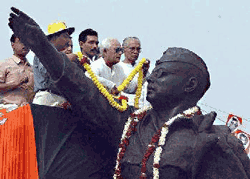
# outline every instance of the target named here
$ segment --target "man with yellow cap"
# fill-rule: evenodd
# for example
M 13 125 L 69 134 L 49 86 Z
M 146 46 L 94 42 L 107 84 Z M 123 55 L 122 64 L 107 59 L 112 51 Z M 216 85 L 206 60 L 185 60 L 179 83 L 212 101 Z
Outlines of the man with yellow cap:
M 34 79 L 34 92 L 36 92 L 33 102 L 35 104 L 51 106 L 59 106 L 65 102 L 67 102 L 65 98 L 61 96 L 59 92 L 53 84 L 47 71 L 39 60 L 37 56 L 35 56 L 34 59 L 33 63 Z M 66 54 L 72 54 L 72 41 L 70 35 L 74 32 L 75 28 L 72 27 L 68 28 L 64 22 L 56 22 L 48 25 L 48 33 L 47 37 L 48 39 L 54 46 L 59 52 L 62 52 Z

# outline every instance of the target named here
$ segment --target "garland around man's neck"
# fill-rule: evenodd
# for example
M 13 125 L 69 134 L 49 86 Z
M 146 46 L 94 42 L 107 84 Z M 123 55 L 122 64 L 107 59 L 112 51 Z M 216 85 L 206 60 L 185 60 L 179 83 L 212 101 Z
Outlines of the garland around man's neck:
M 109 104 L 117 109 L 122 112 L 126 110 L 127 108 L 127 99 L 124 99 L 126 98 L 122 96 L 118 98 L 122 102 L 122 106 L 113 99 L 117 97 L 115 97 L 109 93 L 105 87 L 98 81 L 97 77 L 91 69 L 90 65 L 88 64 L 86 60 L 83 60 L 83 55 L 81 52 L 77 52 L 77 55 L 79 60 L 82 64 L 85 69 L 89 74 L 92 80 L 102 94 L 106 97 L 109 102 Z M 118 91 L 123 91 L 126 86 L 127 86 L 137 73 L 139 73 L 138 80 L 138 84 L 136 92 L 135 102 L 134 106 L 138 109 L 139 107 L 139 99 L 141 95 L 142 85 L 143 78 L 143 74 L 142 67 L 146 60 L 144 57 L 130 74 L 123 82 L 120 86 L 117 87 Z

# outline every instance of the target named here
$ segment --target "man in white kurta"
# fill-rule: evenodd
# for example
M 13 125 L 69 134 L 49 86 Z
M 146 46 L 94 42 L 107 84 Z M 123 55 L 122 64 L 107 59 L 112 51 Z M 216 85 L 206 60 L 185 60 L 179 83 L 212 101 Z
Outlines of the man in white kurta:
M 127 77 L 126 73 L 125 73 L 123 68 L 120 64 L 116 64 L 120 61 L 120 58 L 122 53 L 122 49 L 120 44 L 118 40 L 113 38 L 108 38 L 103 40 L 101 46 L 101 50 L 103 57 L 102 57 L 95 61 L 91 63 L 91 68 L 92 70 L 98 78 L 99 82 L 103 84 L 108 90 L 109 92 L 116 91 L 115 93 L 118 93 L 117 88 Z M 131 81 L 131 82 L 124 91 L 127 93 L 135 93 L 137 86 L 137 84 L 133 81 Z M 89 76 L 88 72 L 84 73 L 89 77 Z
M 122 45 L 124 50 L 124 54 L 125 58 L 124 61 L 118 63 L 117 65 L 123 66 L 122 67 L 127 77 L 132 72 L 137 65 L 138 64 L 138 60 L 137 62 L 141 49 L 141 47 L 140 40 L 136 37 L 128 37 L 123 40 L 123 44 Z M 147 82 L 143 81 L 144 82 L 141 93 L 141 96 L 139 100 L 139 108 L 141 108 L 145 106 L 149 106 L 151 104 L 146 100 L 147 90 Z M 129 94 L 123 93 L 124 96 L 128 97 L 128 104 L 132 106 L 134 105 L 135 94 Z M 133 83 L 137 84 L 138 74 L 134 76 Z M 149 72 L 146 72 L 146 77 L 149 76 Z

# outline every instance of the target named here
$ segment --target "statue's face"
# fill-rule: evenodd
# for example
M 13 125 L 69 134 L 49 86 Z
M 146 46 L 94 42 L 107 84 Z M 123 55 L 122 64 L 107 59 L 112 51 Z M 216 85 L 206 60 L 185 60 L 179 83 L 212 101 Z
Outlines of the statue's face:
M 148 79 L 147 96 L 147 100 L 150 102 L 167 102 L 167 100 L 171 100 L 176 99 L 179 97 L 183 96 L 185 88 L 185 85 L 188 79 L 186 73 L 185 75 L 185 70 L 182 69 L 183 65 L 182 63 L 174 62 L 165 62 L 156 66 Z

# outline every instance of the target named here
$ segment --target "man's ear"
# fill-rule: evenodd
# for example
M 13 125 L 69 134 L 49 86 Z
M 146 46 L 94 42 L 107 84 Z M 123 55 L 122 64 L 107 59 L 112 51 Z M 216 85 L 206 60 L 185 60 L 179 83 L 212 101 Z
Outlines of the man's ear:
M 84 43 L 83 41 L 82 41 L 81 42 L 80 40 L 79 45 L 81 48 Z
M 191 92 L 195 90 L 198 85 L 198 79 L 195 77 L 190 77 L 188 81 L 186 82 L 185 91 L 186 92 Z

